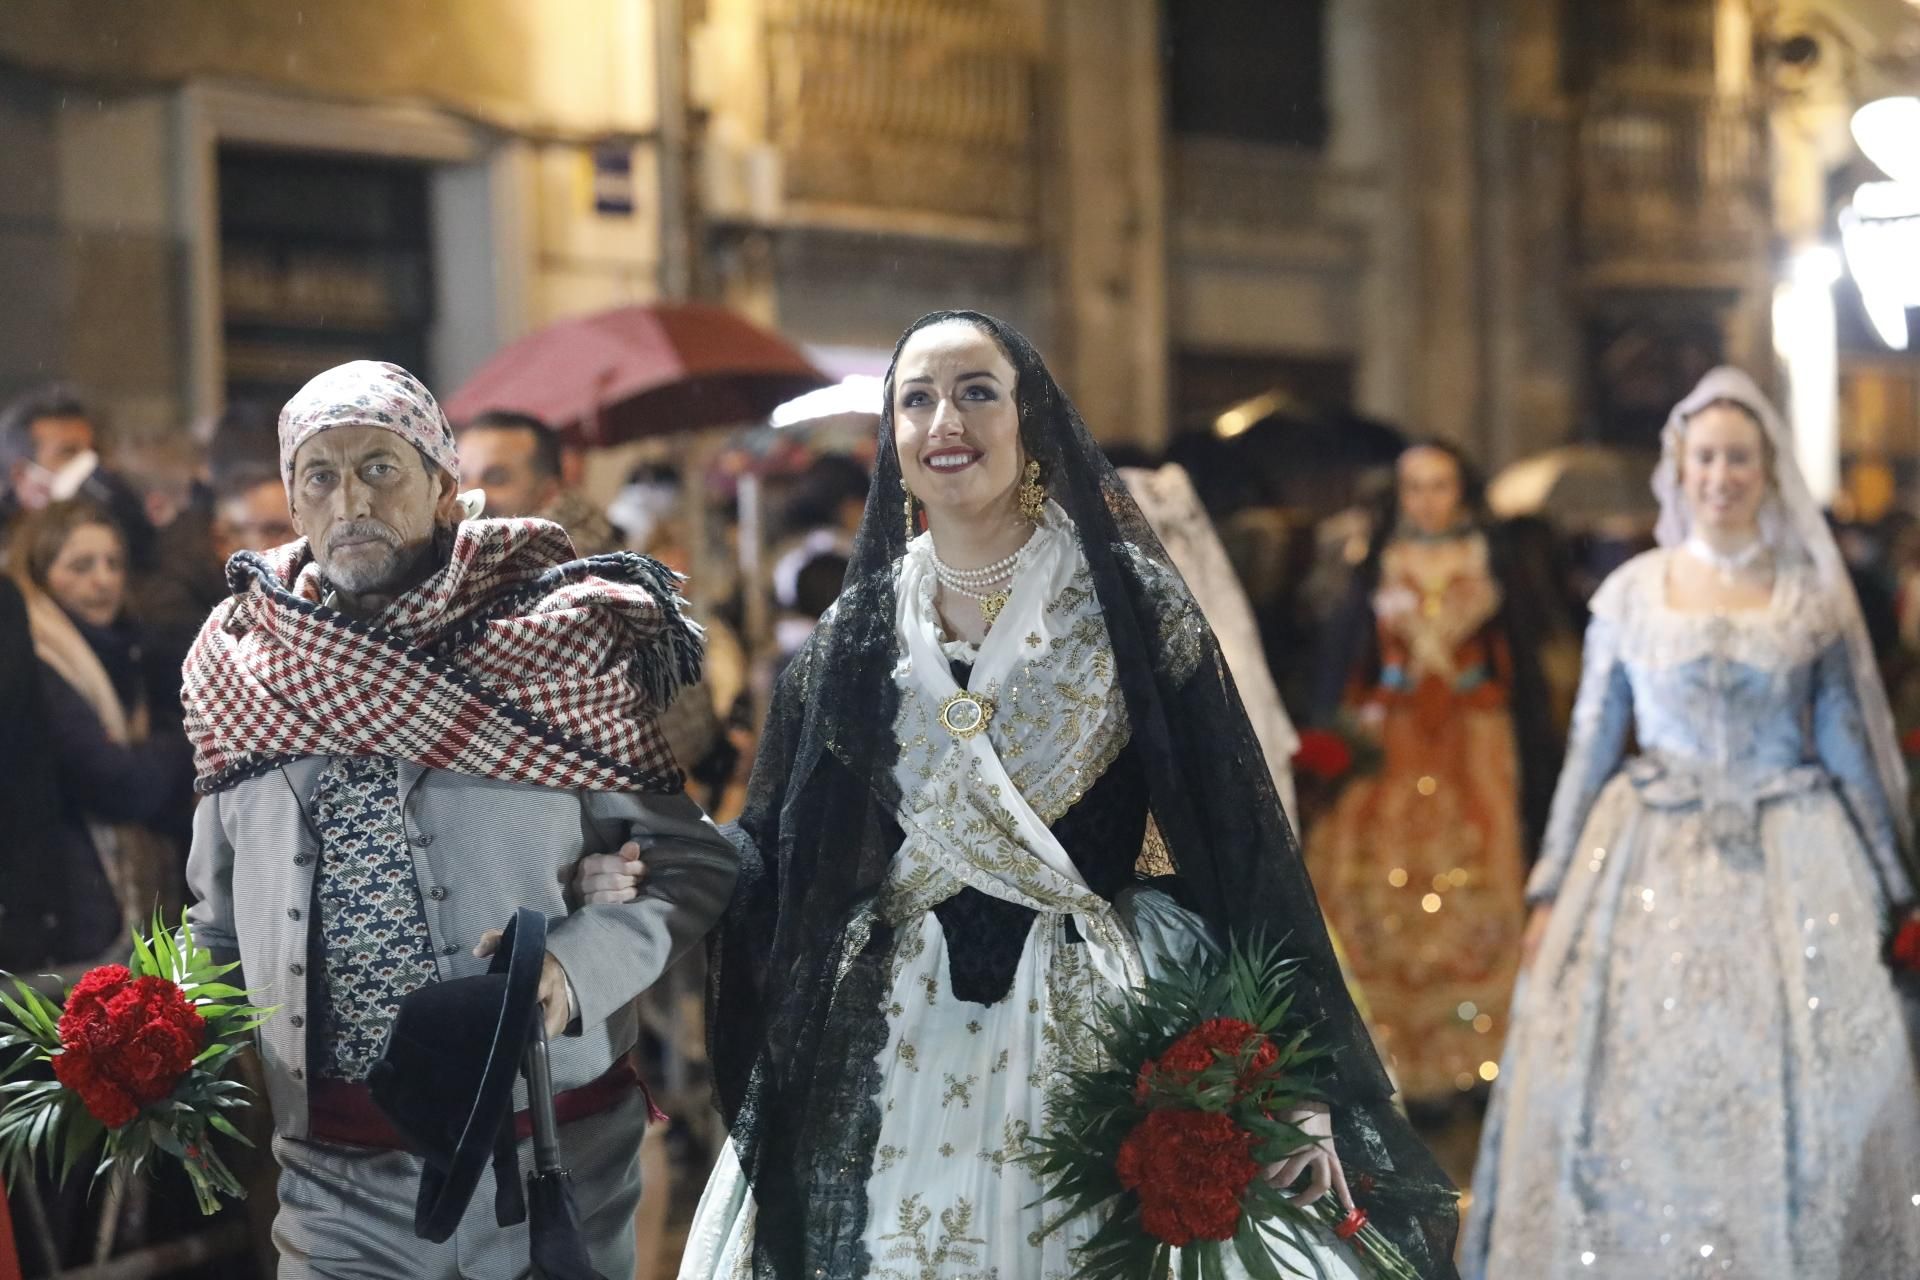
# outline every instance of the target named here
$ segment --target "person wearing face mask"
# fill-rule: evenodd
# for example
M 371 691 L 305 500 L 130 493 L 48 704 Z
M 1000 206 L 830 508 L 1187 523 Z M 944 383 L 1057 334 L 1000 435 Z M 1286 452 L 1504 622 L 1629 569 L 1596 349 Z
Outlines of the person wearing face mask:
M 35 511 L 63 497 L 72 497 L 79 484 L 98 468 L 96 414 L 74 389 L 62 384 L 50 384 L 30 390 L 11 401 L 0 415 L 0 477 L 5 489 L 0 495 L 0 527 L 10 522 L 21 513 Z
M 1827 1280 L 1920 1276 L 1920 1066 L 1882 943 L 1912 913 L 1916 895 L 1905 765 L 1846 566 L 1795 464 L 1789 435 L 1773 407 L 1744 372 L 1713 370 L 1668 417 L 1654 486 L 1662 504 L 1658 546 L 1615 571 L 1594 595 L 1573 732 L 1539 861 L 1527 886 L 1529 962 L 1481 1147 L 1466 1251 L 1468 1276 L 1565 1278 L 1723 1275 Z
M 579 561 L 564 531 L 547 520 L 478 520 L 479 495 L 458 493 L 454 436 L 434 397 L 398 365 L 358 360 L 316 375 L 279 416 L 280 463 L 298 539 L 265 552 L 238 551 L 226 571 L 235 595 L 210 615 L 185 666 L 183 695 L 201 794 L 189 863 L 194 937 L 219 957 L 238 958 L 257 1003 L 280 1007 L 258 1036 L 281 1173 L 274 1233 L 281 1277 L 508 1277 L 526 1272 L 525 1234 L 499 1224 L 495 1195 L 479 1190 L 450 1238 L 431 1244 L 413 1234 L 423 1163 L 374 1100 L 369 1082 L 403 998 L 434 982 L 480 975 L 517 908 L 535 908 L 552 919 L 539 979 L 563 1156 L 572 1168 L 586 1246 L 602 1275 L 632 1274 L 640 1140 L 651 1110 L 630 1055 L 637 1039 L 634 999 L 699 939 L 726 903 L 738 858 L 690 798 L 654 718 L 700 672 L 700 633 L 683 615 L 676 574 L 636 554 Z M 645 847 L 645 883 L 631 902 L 585 910 L 566 891 L 582 854 L 608 851 L 632 871 Z
M 878 455 L 842 593 L 781 677 L 743 815 L 728 831 L 742 854 L 742 879 L 710 949 L 710 1056 L 730 1140 L 706 1188 L 681 1267 L 681 1277 L 1066 1276 L 1101 1223 L 1092 1214 L 1043 1235 L 1052 1213 L 1022 1156 L 1026 1135 L 1044 1130 L 1056 1071 L 1099 1049 L 1097 1006 L 1228 941 L 1283 937 L 1300 962 L 1297 1013 L 1331 1054 L 1324 1107 L 1293 1115 L 1309 1141 L 1265 1175 L 1307 1200 L 1377 1184 L 1372 1215 L 1426 1277 L 1451 1277 L 1454 1193 L 1391 1104 L 1391 1089 L 1352 1006 L 1258 743 L 1205 618 L 1136 504 L 1030 343 L 1006 323 L 975 312 L 936 312 L 905 331 L 885 380 Z M 1330 1236 L 1276 1253 L 1287 1266 L 1337 1278 L 1353 1274 L 1345 1252 Z
M 154 569 L 155 531 L 138 487 L 102 464 L 102 417 L 98 409 L 69 385 L 56 383 L 32 389 L 8 403 L 0 413 L 0 551 L 21 519 L 53 502 L 79 498 L 104 509 L 123 534 L 132 575 L 140 575 Z
M 1485 510 L 1475 472 L 1455 446 L 1430 441 L 1409 447 L 1398 459 L 1391 510 L 1380 521 L 1346 607 L 1329 632 L 1318 721 L 1348 715 L 1379 741 L 1379 772 L 1352 780 L 1308 835 L 1308 866 L 1369 1006 L 1375 1037 L 1407 1101 L 1419 1107 L 1444 1108 L 1486 1086 L 1499 1057 L 1523 925 L 1522 882 L 1544 812 L 1555 751 L 1549 704 L 1536 656 L 1547 623 L 1536 595 L 1519 589 L 1506 543 Z
M 106 511 L 80 499 L 52 503 L 25 520 L 10 550 L 14 576 L 25 600 L 60 808 L 55 855 L 37 861 L 40 897 L 54 903 L 34 918 L 7 919 L 8 951 L 17 954 L 27 937 L 41 938 L 33 964 L 75 964 L 92 961 L 121 943 L 129 927 L 148 928 L 154 909 L 176 910 L 182 895 L 177 855 L 152 828 L 179 809 L 190 792 L 190 755 L 172 708 L 151 706 L 142 677 L 141 631 L 126 614 L 127 560 L 124 537 Z M 64 892 L 47 893 L 52 884 L 64 884 Z

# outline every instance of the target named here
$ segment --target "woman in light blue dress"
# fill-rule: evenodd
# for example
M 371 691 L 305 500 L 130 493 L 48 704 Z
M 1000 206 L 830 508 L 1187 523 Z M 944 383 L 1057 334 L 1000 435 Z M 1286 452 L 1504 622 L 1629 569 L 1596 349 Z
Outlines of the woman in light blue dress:
M 1469 1276 L 1857 1280 L 1920 1277 L 1920 1069 L 1882 942 L 1915 901 L 1904 767 L 1861 619 L 1835 545 L 1793 462 L 1791 442 L 1772 407 L 1742 372 L 1713 371 L 1670 417 L 1655 487 L 1662 500 L 1661 547 L 1621 567 L 1595 595 L 1573 736 L 1539 864 L 1529 884 L 1531 957 L 1482 1145 L 1462 1271 Z

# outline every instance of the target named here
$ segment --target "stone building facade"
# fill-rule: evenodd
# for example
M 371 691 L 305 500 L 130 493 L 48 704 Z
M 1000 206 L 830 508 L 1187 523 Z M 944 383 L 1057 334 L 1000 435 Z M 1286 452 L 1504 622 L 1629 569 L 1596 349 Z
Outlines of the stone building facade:
M 501 343 L 558 315 L 657 296 L 660 286 L 657 204 L 657 9 L 647 0 L 422 0 L 404 5 L 358 0 L 290 5 L 271 0 L 161 0 L 129 6 L 111 0 L 20 0 L 0 21 L 0 298 L 0 394 L 54 376 L 93 388 L 125 435 L 167 432 L 220 409 L 234 381 L 283 386 L 306 366 L 388 349 L 385 335 L 406 336 L 438 386 L 452 385 Z M 625 215 L 596 212 L 595 177 L 624 170 Z M 251 175 L 250 200 L 236 209 L 233 189 Z M 307 189 L 275 183 L 277 163 Z
M 1829 10 L 1908 7 L 1895 0 L 1757 5 L 1747 0 L 1206 0 L 444 0 L 277 3 L 273 0 L 11 0 L 0 23 L 0 192 L 0 389 L 53 373 L 98 386 L 133 430 L 164 430 L 216 408 L 237 382 L 373 341 L 381 321 L 414 325 L 430 376 L 449 387 L 499 344 L 558 315 L 664 296 L 717 297 L 777 326 L 847 371 L 873 367 L 907 319 L 938 305 L 975 305 L 1009 316 L 1039 341 L 1102 436 L 1155 450 L 1239 397 L 1274 386 L 1462 442 L 1494 464 L 1574 437 L 1642 441 L 1676 388 L 1714 359 L 1769 364 L 1769 305 L 1785 244 L 1810 232 L 1777 224 L 1831 174 L 1832 155 L 1781 145 L 1780 38 Z M 260 156 L 316 158 L 316 190 L 408 170 L 392 189 L 413 230 L 333 255 L 315 228 L 247 241 L 222 196 Z

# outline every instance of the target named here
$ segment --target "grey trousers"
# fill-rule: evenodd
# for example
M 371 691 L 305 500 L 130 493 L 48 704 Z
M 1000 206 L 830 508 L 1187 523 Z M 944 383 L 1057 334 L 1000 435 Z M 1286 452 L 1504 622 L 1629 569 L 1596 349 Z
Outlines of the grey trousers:
M 529 1272 L 528 1227 L 499 1228 L 494 1213 L 495 1182 L 490 1166 L 482 1176 L 460 1225 L 447 1243 L 433 1244 L 414 1236 L 413 1219 L 421 1161 L 410 1154 L 274 1138 L 273 1150 L 282 1170 L 278 1186 L 280 1209 L 272 1229 L 280 1280 L 516 1280 Z M 638 1089 L 614 1109 L 560 1129 L 563 1160 L 570 1169 L 583 1235 L 597 1271 L 608 1280 L 629 1280 L 635 1267 L 634 1212 L 641 1194 L 638 1155 L 648 1116 L 644 1094 Z M 522 1177 L 533 1168 L 531 1142 L 520 1143 Z

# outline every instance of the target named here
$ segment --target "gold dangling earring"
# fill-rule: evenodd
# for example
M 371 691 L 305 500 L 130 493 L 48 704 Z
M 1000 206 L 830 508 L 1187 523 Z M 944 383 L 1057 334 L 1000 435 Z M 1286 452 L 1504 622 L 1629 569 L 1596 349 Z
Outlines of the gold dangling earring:
M 903 505 L 905 521 L 905 537 L 910 542 L 917 534 L 915 511 L 915 499 L 913 493 L 903 485 L 903 490 L 905 494 Z
M 1026 464 L 1023 483 L 1019 486 L 1017 500 L 1021 515 L 1031 523 L 1038 525 L 1042 520 L 1046 501 L 1046 492 L 1040 481 L 1041 469 L 1037 461 L 1031 460 Z

